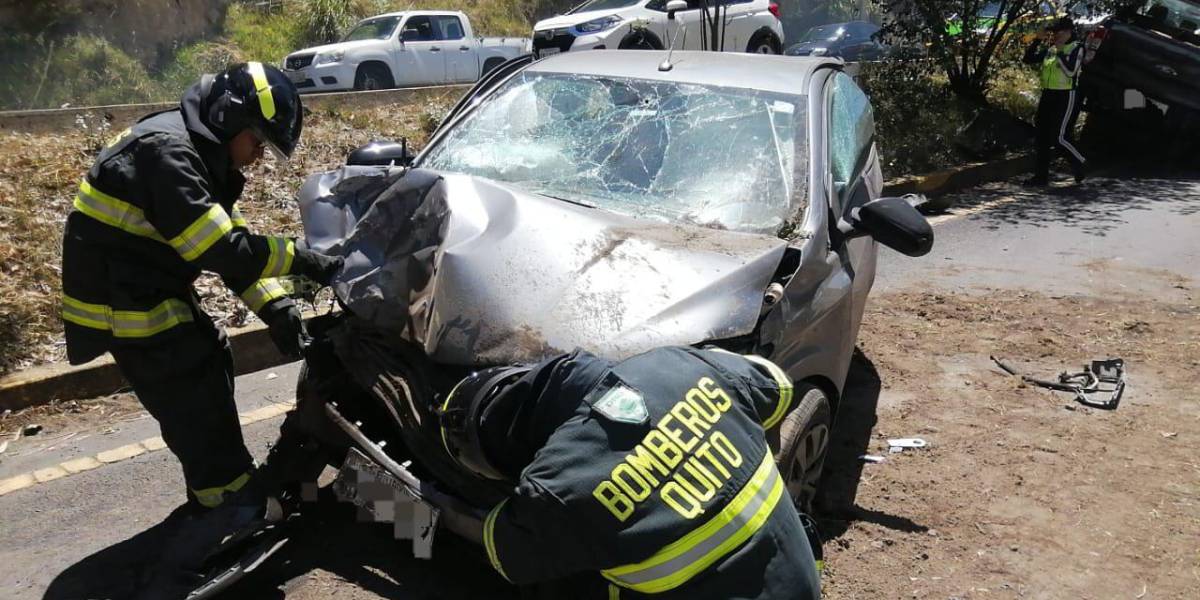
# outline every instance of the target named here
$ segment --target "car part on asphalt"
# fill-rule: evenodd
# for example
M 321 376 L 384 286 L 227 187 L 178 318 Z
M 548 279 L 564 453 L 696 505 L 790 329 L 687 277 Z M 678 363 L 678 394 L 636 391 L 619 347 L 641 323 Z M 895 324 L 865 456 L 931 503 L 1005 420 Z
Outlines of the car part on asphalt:
M 1092 361 L 1079 372 L 1061 372 L 1056 381 L 1044 380 L 1021 374 L 995 356 L 989 357 L 1003 370 L 1010 375 L 1019 377 L 1025 382 L 1056 391 L 1062 391 L 1075 394 L 1075 400 L 1084 405 L 1105 410 L 1115 410 L 1118 406 L 1125 388 L 1125 372 L 1123 359 L 1118 358 Z
M 186 600 L 204 600 L 216 597 L 256 569 L 285 545 L 288 541 L 285 523 L 267 526 L 251 535 L 239 548 L 247 548 L 245 552 L 227 551 L 213 559 L 214 564 L 209 570 L 202 583 L 196 587 L 186 596 Z

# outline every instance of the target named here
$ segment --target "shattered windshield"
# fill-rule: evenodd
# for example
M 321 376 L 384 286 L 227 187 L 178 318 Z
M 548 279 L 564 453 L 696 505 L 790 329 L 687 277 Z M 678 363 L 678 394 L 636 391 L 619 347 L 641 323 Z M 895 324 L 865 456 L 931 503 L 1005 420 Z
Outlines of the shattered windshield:
M 422 167 L 490 178 L 543 195 L 637 217 L 746 231 L 773 232 L 797 213 L 805 186 L 795 186 L 794 172 L 805 172 L 805 101 L 801 96 L 671 82 L 546 73 L 522 72 L 449 131 L 423 156 Z

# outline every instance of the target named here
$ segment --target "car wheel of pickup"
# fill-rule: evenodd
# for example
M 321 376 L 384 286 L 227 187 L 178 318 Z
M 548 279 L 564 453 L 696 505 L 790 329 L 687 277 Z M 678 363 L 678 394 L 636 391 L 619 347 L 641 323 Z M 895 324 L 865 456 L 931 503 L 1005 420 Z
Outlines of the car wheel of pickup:
M 748 53 L 775 55 L 781 53 L 781 44 L 777 38 L 771 33 L 761 32 L 754 35 L 751 39 L 747 49 Z
M 362 91 L 389 89 L 395 87 L 394 81 L 390 71 L 385 65 L 379 64 L 369 63 L 360 66 L 356 73 L 354 85 L 354 89 Z
M 810 514 L 828 451 L 832 424 L 832 412 L 830 400 L 823 390 L 810 384 L 799 382 L 795 386 L 793 399 L 797 401 L 796 406 L 779 426 L 779 449 L 776 455 L 776 462 L 783 477 L 789 494 L 797 508 L 805 513 Z

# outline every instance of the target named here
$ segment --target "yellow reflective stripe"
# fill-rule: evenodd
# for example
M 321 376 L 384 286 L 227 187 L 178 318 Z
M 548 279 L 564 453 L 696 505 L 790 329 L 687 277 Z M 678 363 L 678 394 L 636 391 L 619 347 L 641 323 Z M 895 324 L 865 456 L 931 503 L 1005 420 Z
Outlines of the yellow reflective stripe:
M 194 261 L 233 229 L 233 223 L 221 205 L 214 204 L 202 216 L 197 219 L 180 234 L 168 242 L 186 261 Z
M 248 223 L 243 216 L 238 208 L 234 206 L 230 214 L 231 221 L 234 228 L 250 229 Z
M 271 88 L 268 81 L 263 65 L 259 62 L 248 62 L 248 69 L 251 75 L 259 101 L 261 111 L 264 118 L 270 120 L 276 115 L 276 109 Z
M 768 452 L 751 479 L 725 508 L 708 522 L 642 562 L 601 571 L 602 575 L 613 583 L 643 593 L 657 593 L 678 587 L 748 540 L 767 520 L 784 493 L 784 483 L 774 464 L 773 458 Z
M 770 417 L 763 421 L 763 429 L 770 429 L 779 423 L 786 415 L 791 405 L 793 394 L 793 386 L 790 379 L 783 370 L 772 362 L 762 357 L 755 355 L 745 355 L 745 358 L 766 368 L 779 387 L 779 399 L 775 410 Z
M 108 331 L 116 338 L 141 338 L 150 337 L 180 324 L 193 321 L 193 314 L 189 304 L 177 299 L 167 299 L 148 311 L 114 310 L 108 305 L 87 303 L 64 294 L 62 315 L 64 320 L 89 328 Z
M 287 290 L 275 279 L 260 279 L 240 294 L 241 299 L 253 312 L 259 312 L 271 301 L 288 295 Z
M 815 561 L 816 569 L 819 573 L 823 572 L 824 564 L 823 560 L 817 560 Z
M 191 491 L 201 505 L 208 508 L 213 508 L 219 506 L 223 501 L 225 492 L 233 493 L 238 491 L 247 484 L 250 478 L 250 473 L 244 473 L 228 484 L 223 486 L 201 489 L 194 489 Z
M 102 223 L 141 237 L 146 237 L 159 241 L 165 241 L 145 218 L 144 213 L 140 208 L 109 195 L 94 187 L 85 179 L 81 184 L 73 206 L 82 213 Z
M 293 240 L 285 238 L 267 237 L 270 253 L 267 262 L 262 273 L 261 278 L 279 277 L 290 273 L 295 254 L 295 246 Z
M 494 525 L 499 513 L 508 501 L 507 497 L 494 507 L 487 516 L 484 523 L 484 542 L 489 561 L 493 568 L 507 580 L 511 582 L 504 570 L 499 560 L 494 538 Z
M 608 589 L 608 600 L 619 600 L 620 588 L 613 584 L 609 584 Z

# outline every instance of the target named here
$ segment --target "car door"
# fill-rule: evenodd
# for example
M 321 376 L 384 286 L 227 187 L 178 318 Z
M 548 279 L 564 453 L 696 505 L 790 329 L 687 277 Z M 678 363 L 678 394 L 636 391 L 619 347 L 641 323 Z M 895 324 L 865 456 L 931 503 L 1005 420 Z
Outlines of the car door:
M 828 93 L 829 111 L 827 141 L 828 160 L 831 179 L 832 207 L 833 214 L 843 218 L 858 207 L 881 196 L 883 184 L 879 158 L 874 143 L 873 111 L 868 98 L 849 75 L 839 71 L 831 78 Z M 847 240 L 837 232 L 835 226 L 832 241 L 845 255 L 847 272 L 852 280 L 853 292 L 850 330 L 856 334 L 865 305 L 867 295 L 874 281 L 877 250 L 876 242 L 868 235 Z
M 726 35 L 725 49 L 731 51 L 744 51 L 750 43 L 750 39 L 760 26 L 760 20 L 754 18 L 754 13 L 752 5 L 753 0 L 721 0 L 725 10 L 726 26 Z
M 416 15 L 408 18 L 400 27 L 400 41 L 397 53 L 397 70 L 395 77 L 398 86 L 413 86 L 445 83 L 447 79 L 446 72 L 446 53 L 443 48 L 446 43 L 437 39 L 435 24 L 432 17 L 427 15 Z
M 434 17 L 436 32 L 440 41 L 444 43 L 442 49 L 445 60 L 447 77 L 450 82 L 473 82 L 479 77 L 479 66 L 478 51 L 474 40 L 467 39 L 464 32 L 464 28 L 460 17 L 456 15 L 440 15 Z
M 676 49 L 689 50 L 700 50 L 705 47 L 704 34 L 704 12 L 702 8 L 702 0 L 687 0 L 687 9 L 676 13 L 675 24 L 668 26 L 669 33 L 673 38 L 676 34 L 676 26 L 685 28 L 679 34 L 682 39 L 677 44 Z

